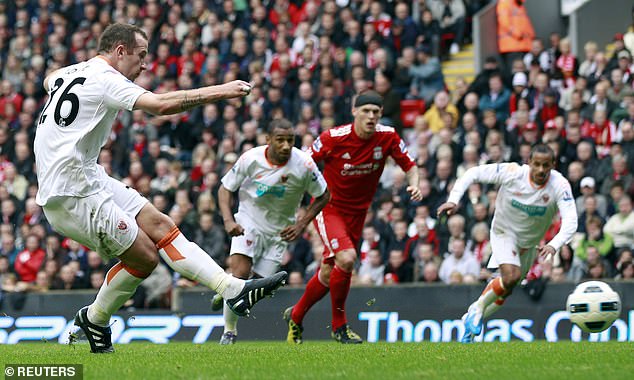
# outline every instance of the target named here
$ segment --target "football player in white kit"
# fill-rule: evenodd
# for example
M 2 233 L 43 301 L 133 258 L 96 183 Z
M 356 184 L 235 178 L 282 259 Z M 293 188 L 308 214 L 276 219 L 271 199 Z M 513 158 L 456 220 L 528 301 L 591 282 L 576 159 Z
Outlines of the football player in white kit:
M 445 212 L 450 215 L 454 213 L 465 191 L 473 182 L 500 184 L 495 206 L 495 211 L 490 233 L 491 237 L 492 257 L 488 267 L 499 267 L 500 276 L 490 281 L 479 298 L 470 307 L 463 317 L 465 332 L 461 340 L 465 343 L 470 343 L 482 330 L 483 320 L 499 309 L 513 289 L 528 272 L 537 255 L 553 255 L 566 243 L 571 239 L 577 228 L 577 214 L 574 200 L 569 182 L 562 174 L 554 170 L 555 154 L 547 145 L 539 144 L 532 148 L 528 165 L 508 163 L 483 165 L 469 169 L 456 182 L 446 202 L 439 207 L 438 216 Z M 555 237 L 544 245 L 539 245 L 558 210 L 563 224 Z
M 249 83 L 236 81 L 216 86 L 157 94 L 148 91 L 131 82 L 146 68 L 145 59 L 148 53 L 148 38 L 144 31 L 136 26 L 118 23 L 107 27 L 99 40 L 98 57 L 56 70 L 45 78 L 43 85 L 49 96 L 38 122 L 34 146 L 39 187 L 36 199 L 54 229 L 98 252 L 108 260 L 115 257 L 120 260 L 107 274 L 94 302 L 78 311 L 74 321 L 85 333 L 93 353 L 113 353 L 109 324 L 111 316 L 133 295 L 138 285 L 153 271 L 159 260 L 157 253 L 176 271 L 221 293 L 236 313 L 245 316 L 257 301 L 271 294 L 286 281 L 287 274 L 283 271 L 271 277 L 247 282 L 227 274 L 198 246 L 183 236 L 170 218 L 160 212 L 136 191 L 107 175 L 103 167 L 97 164 L 98 155 L 112 132 L 112 124 L 119 111 L 139 109 L 155 115 L 175 114 L 214 101 L 245 96 L 250 92 Z
M 282 119 L 272 121 L 268 128 L 267 145 L 254 148 L 244 153 L 228 173 L 224 176 L 218 193 L 219 205 L 223 218 L 226 232 L 232 237 L 230 253 L 230 269 L 234 276 L 245 279 L 249 278 L 252 270 L 254 276 L 269 276 L 278 270 L 289 241 L 297 239 L 305 228 L 327 203 L 330 197 L 325 180 L 310 155 L 294 147 L 295 136 L 292 125 L 289 121 Z M 237 336 L 237 323 L 238 317 L 225 302 L 223 312 L 225 325 L 220 344 L 234 344 Z M 315 199 L 308 207 L 305 214 L 297 220 L 295 215 L 306 192 Z M 232 193 L 239 194 L 239 207 L 234 219 L 231 207 Z M 216 296 L 215 303 L 220 302 Z

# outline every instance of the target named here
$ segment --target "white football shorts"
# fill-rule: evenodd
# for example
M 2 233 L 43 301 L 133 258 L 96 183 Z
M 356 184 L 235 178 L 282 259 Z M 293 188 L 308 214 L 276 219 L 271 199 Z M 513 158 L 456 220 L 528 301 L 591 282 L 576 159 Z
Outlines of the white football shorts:
M 527 274 L 535 260 L 537 252 L 536 247 L 527 247 L 525 248 L 517 246 L 516 239 L 510 235 L 497 233 L 491 228 L 490 235 L 490 240 L 492 251 L 492 255 L 487 268 L 497 268 L 501 264 L 512 264 L 521 268 L 522 276 L 523 277 Z
M 288 244 L 282 240 L 280 236 L 275 236 L 260 234 L 253 230 L 245 230 L 244 235 L 233 237 L 231 241 L 230 255 L 241 254 L 251 258 L 253 264 L 252 271 L 259 276 L 266 277 L 273 275 L 278 271 Z
M 57 232 L 78 242 L 97 252 L 103 257 L 108 260 L 118 256 L 125 252 L 135 241 L 139 228 L 136 222 L 136 216 L 148 201 L 135 190 L 112 178 L 108 177 L 106 190 L 86 197 L 58 196 L 50 199 L 43 209 L 48 221 Z

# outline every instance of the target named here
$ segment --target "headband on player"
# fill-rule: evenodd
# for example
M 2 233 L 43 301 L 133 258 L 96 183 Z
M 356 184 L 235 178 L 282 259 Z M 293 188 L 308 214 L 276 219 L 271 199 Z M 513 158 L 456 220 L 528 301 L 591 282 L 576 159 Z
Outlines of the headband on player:
M 369 91 L 361 94 L 357 97 L 355 101 L 354 106 L 356 108 L 369 104 L 376 105 L 382 108 L 383 104 L 383 100 L 382 96 L 377 93 L 373 91 Z

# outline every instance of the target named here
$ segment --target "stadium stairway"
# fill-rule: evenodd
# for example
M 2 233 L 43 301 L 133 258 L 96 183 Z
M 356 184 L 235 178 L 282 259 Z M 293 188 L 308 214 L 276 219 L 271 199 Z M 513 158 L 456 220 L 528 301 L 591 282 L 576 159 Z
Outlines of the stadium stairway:
M 442 69 L 444 76 L 445 82 L 449 91 L 454 91 L 456 80 L 461 77 L 469 83 L 475 78 L 474 48 L 472 44 L 463 46 L 460 52 L 454 55 L 451 55 L 450 58 L 442 63 Z

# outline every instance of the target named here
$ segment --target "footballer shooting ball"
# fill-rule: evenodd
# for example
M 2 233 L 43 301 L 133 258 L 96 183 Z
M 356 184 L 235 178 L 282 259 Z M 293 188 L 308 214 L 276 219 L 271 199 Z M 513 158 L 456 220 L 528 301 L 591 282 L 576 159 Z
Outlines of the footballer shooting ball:
M 578 285 L 572 293 L 567 297 L 566 308 L 569 315 L 570 321 L 586 332 L 591 333 L 597 333 L 605 330 L 610 327 L 619 316 L 621 312 L 621 300 L 619 294 L 612 289 L 607 283 L 599 281 L 587 281 Z

